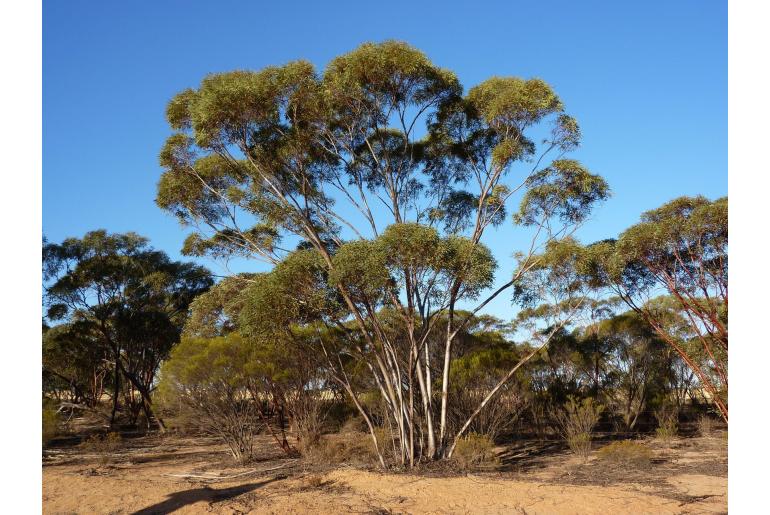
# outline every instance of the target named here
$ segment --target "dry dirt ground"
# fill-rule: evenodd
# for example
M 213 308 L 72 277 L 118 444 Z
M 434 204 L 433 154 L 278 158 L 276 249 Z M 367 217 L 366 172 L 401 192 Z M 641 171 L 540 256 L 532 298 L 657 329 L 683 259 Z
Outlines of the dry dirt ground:
M 654 456 L 651 465 L 642 469 L 609 465 L 592 455 L 586 462 L 565 452 L 557 443 L 520 442 L 500 450 L 503 465 L 495 472 L 448 475 L 435 470 L 417 474 L 389 474 L 343 466 L 309 465 L 301 460 L 286 459 L 267 437 L 259 440 L 261 461 L 243 467 L 233 466 L 224 447 L 207 438 L 145 436 L 124 439 L 109 451 L 60 444 L 43 452 L 43 514 L 113 514 L 214 513 L 218 514 L 363 513 L 386 514 L 393 513 L 574 514 L 632 514 L 727 513 L 727 445 L 724 437 L 678 439 L 668 444 L 645 439 Z

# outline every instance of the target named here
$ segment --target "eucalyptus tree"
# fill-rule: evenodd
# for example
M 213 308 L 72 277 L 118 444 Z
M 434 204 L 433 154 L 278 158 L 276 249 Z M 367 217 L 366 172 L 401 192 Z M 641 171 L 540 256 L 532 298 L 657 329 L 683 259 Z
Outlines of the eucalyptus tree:
M 605 181 L 565 155 L 579 145 L 580 131 L 576 120 L 565 113 L 561 100 L 543 80 L 494 76 L 464 93 L 455 74 L 432 63 L 424 54 L 402 42 L 389 41 L 379 44 L 368 43 L 332 60 L 321 74 L 306 60 L 256 71 L 237 71 L 206 76 L 197 89 L 186 89 L 170 100 L 166 114 L 173 133 L 159 155 L 165 170 L 158 185 L 157 204 L 195 230 L 185 242 L 185 253 L 225 258 L 244 255 L 276 266 L 276 274 L 264 284 L 286 293 L 285 299 L 269 298 L 296 325 L 322 323 L 347 335 L 347 345 L 363 363 L 386 401 L 396 430 L 404 464 L 413 464 L 416 458 L 448 457 L 453 447 L 447 419 L 452 347 L 462 330 L 493 298 L 510 289 L 535 266 L 547 243 L 561 241 L 585 220 L 594 204 L 609 195 Z M 523 244 L 517 269 L 508 271 L 504 284 L 491 292 L 497 262 L 481 240 L 486 230 L 507 220 L 513 201 L 521 202 L 512 219 L 522 231 Z M 397 346 L 379 318 L 384 308 L 400 317 L 404 328 Z M 438 319 L 444 320 L 439 364 L 430 361 Z M 426 448 L 420 457 L 415 449 L 415 433 L 425 435 Z M 467 316 L 456 316 L 460 302 L 477 303 Z M 306 279 L 286 279 L 295 273 Z
M 670 348 L 636 312 L 632 311 L 612 316 L 584 329 L 581 333 L 583 347 L 603 349 L 601 358 L 594 361 L 596 367 L 604 370 L 604 379 L 601 385 L 601 401 L 618 416 L 625 430 L 634 430 L 642 414 L 652 408 L 669 394 L 675 382 L 673 376 L 676 356 L 671 356 Z
M 121 387 L 121 378 L 125 378 L 141 395 L 141 407 L 149 421 L 152 417 L 151 390 L 159 366 L 179 337 L 190 304 L 195 296 L 207 290 L 214 282 L 205 268 L 193 264 L 171 261 L 166 254 L 148 247 L 148 240 L 134 233 L 109 234 L 102 229 L 84 234 L 83 239 L 69 238 L 60 243 L 46 243 L 43 248 L 44 292 L 48 320 L 66 322 L 70 336 L 76 328 L 81 345 L 86 337 L 94 344 L 94 359 L 99 359 L 106 348 L 112 365 L 113 387 L 113 405 L 111 419 L 114 423 Z
M 680 197 L 642 215 L 641 222 L 624 231 L 617 240 L 596 243 L 587 248 L 597 283 L 609 288 L 652 327 L 658 336 L 674 349 L 695 373 L 724 420 L 728 419 L 727 391 L 728 337 L 728 202 L 726 197 L 711 201 L 702 196 L 694 197 Z
M 58 395 L 61 389 L 68 390 L 70 400 L 76 404 L 82 403 L 91 408 L 96 407 L 112 374 L 110 366 L 111 350 L 103 342 L 91 324 L 76 321 L 70 323 L 60 324 L 46 330 L 42 339 L 42 358 L 44 393 Z

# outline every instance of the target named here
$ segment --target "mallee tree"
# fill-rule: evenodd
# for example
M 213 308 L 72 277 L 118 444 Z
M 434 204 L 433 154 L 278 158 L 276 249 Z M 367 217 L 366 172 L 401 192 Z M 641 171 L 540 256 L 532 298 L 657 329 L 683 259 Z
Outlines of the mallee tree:
M 139 393 L 141 401 L 135 408 L 143 410 L 149 423 L 153 416 L 151 394 L 158 368 L 180 336 L 192 300 L 213 284 L 210 273 L 200 265 L 171 261 L 166 254 L 149 247 L 147 239 L 133 233 L 109 234 L 103 230 L 88 232 L 83 238 L 69 238 L 60 243 L 44 243 L 43 260 L 45 285 L 44 298 L 47 308 L 47 319 L 61 323 L 46 333 L 43 364 L 50 374 L 64 375 L 60 367 L 77 367 L 83 360 L 92 369 L 88 373 L 99 375 L 108 361 L 111 365 L 113 404 L 111 420 L 115 420 L 120 395 L 125 381 Z M 98 403 L 101 383 L 93 388 L 92 403 Z
M 532 329 L 533 349 L 539 349 L 578 312 L 586 294 L 584 278 L 576 272 L 571 234 L 584 222 L 595 204 L 609 195 L 605 181 L 566 155 L 580 144 L 580 129 L 553 90 L 543 80 L 493 76 L 465 93 L 455 74 L 432 63 L 424 54 L 404 43 L 366 44 L 331 61 L 321 74 L 306 60 L 256 71 L 237 71 L 206 76 L 198 88 L 181 92 L 168 103 L 167 120 L 174 131 L 159 154 L 164 171 L 158 185 L 157 204 L 194 230 L 183 247 L 189 255 L 254 258 L 274 265 L 271 272 L 247 278 L 237 309 L 239 330 L 252 337 L 296 338 L 315 350 L 369 425 L 375 449 L 381 449 L 370 415 L 359 398 L 363 376 L 383 399 L 401 463 L 409 467 L 419 459 L 449 458 L 459 437 L 513 375 L 522 360 L 503 373 L 466 422 L 449 428 L 453 348 L 461 332 L 493 298 L 516 291 L 516 299 L 556 306 L 545 324 Z M 495 284 L 497 261 L 482 239 L 488 228 L 512 223 L 519 230 L 508 239 L 518 243 L 516 269 L 504 270 L 503 284 Z M 217 324 L 216 314 L 195 319 Z M 458 304 L 476 306 L 460 314 Z

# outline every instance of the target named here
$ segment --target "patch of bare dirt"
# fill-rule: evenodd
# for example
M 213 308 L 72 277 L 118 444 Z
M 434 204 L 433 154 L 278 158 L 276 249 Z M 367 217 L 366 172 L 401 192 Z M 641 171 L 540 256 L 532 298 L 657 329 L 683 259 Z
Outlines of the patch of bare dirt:
M 47 514 L 106 514 L 215 513 L 223 514 L 358 513 L 473 513 L 584 514 L 663 513 L 727 513 L 726 442 L 720 439 L 687 439 L 664 445 L 653 441 L 644 442 L 652 448 L 656 456 L 650 466 L 640 470 L 611 466 L 592 458 L 585 462 L 546 442 L 544 451 L 534 442 L 516 444 L 505 450 L 502 471 L 465 475 L 436 474 L 388 474 L 345 467 L 330 470 L 285 457 L 269 437 L 259 437 L 261 461 L 236 467 L 223 447 L 211 439 L 151 436 L 123 440 L 120 447 L 108 456 L 93 455 L 76 446 L 54 449 L 45 452 L 43 471 L 43 512 Z

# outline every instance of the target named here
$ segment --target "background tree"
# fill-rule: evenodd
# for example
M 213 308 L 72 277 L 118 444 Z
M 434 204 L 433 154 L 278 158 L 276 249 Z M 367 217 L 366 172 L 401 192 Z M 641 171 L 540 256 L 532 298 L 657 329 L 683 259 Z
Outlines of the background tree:
M 151 249 L 145 239 L 133 233 L 109 234 L 100 230 L 87 233 L 82 239 L 70 238 L 60 244 L 48 243 L 43 246 L 43 257 L 47 319 L 54 321 L 62 321 L 68 324 L 56 332 L 69 336 L 69 342 L 59 340 L 60 344 L 73 350 L 73 341 L 88 353 L 108 353 L 112 364 L 113 389 L 113 405 L 111 419 L 114 423 L 123 379 L 140 394 L 140 403 L 149 423 L 152 417 L 151 392 L 157 369 L 179 337 L 190 304 L 195 296 L 207 290 L 213 282 L 206 268 L 191 264 L 171 261 L 165 253 Z
M 592 257 L 597 285 L 608 287 L 653 328 L 658 336 L 674 349 L 695 373 L 724 420 L 728 419 L 727 399 L 728 315 L 728 204 L 727 197 L 711 201 L 703 197 L 680 197 L 642 215 L 642 221 L 628 229 L 615 241 L 600 242 L 588 247 L 587 251 Z
M 42 356 L 44 392 L 58 397 L 63 390 L 69 392 L 68 400 L 76 404 L 83 404 L 94 409 L 98 404 L 113 372 L 110 366 L 111 349 L 106 346 L 91 324 L 75 321 L 70 323 L 61 324 L 48 329 L 43 333 L 43 343 Z

